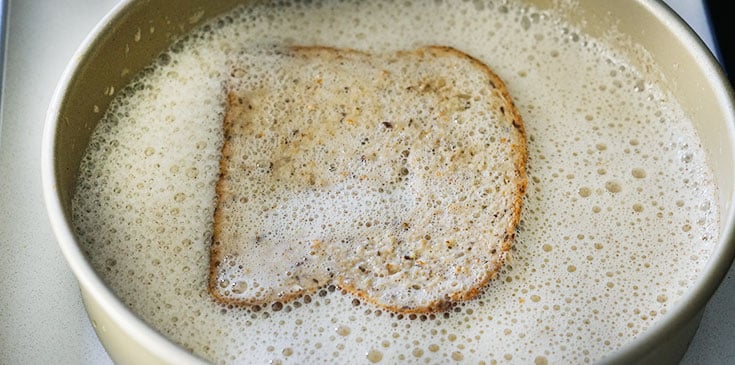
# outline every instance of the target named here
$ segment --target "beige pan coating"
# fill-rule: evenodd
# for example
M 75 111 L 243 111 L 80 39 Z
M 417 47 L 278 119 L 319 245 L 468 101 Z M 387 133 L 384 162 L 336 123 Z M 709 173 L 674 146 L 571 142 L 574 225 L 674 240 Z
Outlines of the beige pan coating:
M 526 144 L 522 121 L 501 79 L 481 62 L 454 48 L 432 46 L 396 53 L 370 54 L 352 50 L 322 47 L 298 47 L 245 54 L 233 69 L 224 123 L 225 139 L 221 157 L 210 266 L 210 292 L 220 303 L 258 305 L 289 300 L 332 284 L 390 311 L 420 313 L 448 309 L 453 303 L 474 298 L 499 270 L 513 242 L 526 183 Z
M 54 229 L 60 242 L 61 248 L 80 282 L 93 323 L 97 323 L 96 330 L 115 362 L 124 363 L 132 357 L 149 352 L 155 354 L 159 360 L 173 364 L 190 363 L 198 356 L 213 361 L 234 356 L 243 360 L 258 358 L 275 362 L 279 360 L 274 353 L 266 353 L 267 346 L 276 345 L 295 331 L 322 344 L 335 343 L 328 339 L 332 332 L 319 333 L 314 323 L 339 316 L 343 323 L 352 323 L 349 297 L 336 294 L 316 299 L 316 303 L 340 300 L 340 305 L 321 306 L 310 305 L 308 309 L 288 313 L 278 312 L 279 316 L 290 314 L 300 320 L 314 308 L 315 313 L 300 326 L 280 328 L 274 315 L 271 320 L 253 321 L 248 330 L 242 330 L 241 318 L 250 311 L 229 310 L 221 317 L 213 313 L 220 314 L 221 306 L 211 305 L 206 290 L 210 237 L 184 250 L 206 258 L 200 270 L 192 270 L 190 274 L 177 270 L 175 275 L 167 275 L 155 286 L 165 289 L 161 291 L 152 290 L 153 286 L 142 285 L 126 275 L 116 277 L 108 271 L 105 258 L 97 248 L 102 245 L 90 245 L 83 235 L 73 230 L 71 198 L 76 181 L 83 178 L 78 167 L 94 127 L 113 96 L 109 90 L 114 89 L 117 95 L 135 74 L 155 59 L 157 52 L 170 43 L 173 37 L 187 31 L 211 15 L 234 5 L 234 1 L 209 2 L 187 1 L 178 2 L 176 7 L 167 6 L 165 1 L 152 0 L 144 2 L 123 2 L 119 8 L 99 25 L 73 58 L 55 95 L 49 112 L 44 140 L 43 164 L 44 168 L 44 191 Z M 486 352 L 473 357 L 473 349 L 488 348 L 514 349 L 516 344 L 531 347 L 520 347 L 506 355 L 521 363 L 532 363 L 536 355 L 551 362 L 588 361 L 606 363 L 676 363 L 685 350 L 697 327 L 704 305 L 714 291 L 732 261 L 734 247 L 732 243 L 733 231 L 732 187 L 733 175 L 733 110 L 731 89 L 723 83 L 724 79 L 714 60 L 704 49 L 693 34 L 661 3 L 654 1 L 611 1 L 594 0 L 575 2 L 566 9 L 557 10 L 552 2 L 538 0 L 532 2 L 544 8 L 553 6 L 555 14 L 549 21 L 560 15 L 563 22 L 556 33 L 569 36 L 558 40 L 558 50 L 567 50 L 562 41 L 577 45 L 591 36 L 609 35 L 610 30 L 619 30 L 623 36 L 630 36 L 633 42 L 651 52 L 652 61 L 641 60 L 642 64 L 634 62 L 633 70 L 649 70 L 647 66 L 654 65 L 653 70 L 662 72 L 665 84 L 645 71 L 645 78 L 651 77 L 654 88 L 662 87 L 671 92 L 692 120 L 692 124 L 701 137 L 701 145 L 715 173 L 713 178 L 720 189 L 712 205 L 718 207 L 721 223 L 710 242 L 713 252 L 699 255 L 700 260 L 677 273 L 690 272 L 691 276 L 686 276 L 687 290 L 668 297 L 668 301 L 662 304 L 656 302 L 656 292 L 647 289 L 632 293 L 619 284 L 609 291 L 611 298 L 624 299 L 617 302 L 607 300 L 594 303 L 580 301 L 577 307 L 567 305 L 566 299 L 577 301 L 577 294 L 584 295 L 587 288 L 574 288 L 575 292 L 566 297 L 558 292 L 545 295 L 542 291 L 540 302 L 533 304 L 527 301 L 525 307 L 514 300 L 511 308 L 525 308 L 523 314 L 513 311 L 492 319 L 461 321 L 463 316 L 453 314 L 450 318 L 468 336 L 466 342 L 459 337 L 460 345 L 470 348 L 463 352 L 466 362 L 478 362 L 481 355 L 484 360 L 503 361 L 504 353 L 496 351 L 488 357 Z M 530 29 L 509 26 L 511 37 L 494 36 L 478 32 L 493 27 L 496 23 L 478 19 L 487 12 L 471 9 L 475 2 L 457 2 L 452 10 L 434 11 L 429 14 L 469 17 L 478 20 L 480 27 L 453 27 L 450 31 L 440 30 L 453 38 L 468 41 L 456 43 L 440 39 L 426 39 L 421 43 L 437 42 L 457 45 L 481 59 L 490 59 L 494 69 L 503 75 L 524 118 L 529 142 L 530 161 L 535 165 L 528 165 L 530 181 L 526 194 L 535 194 L 524 201 L 524 229 L 519 232 L 514 243 L 514 264 L 504 266 L 514 278 L 513 282 L 494 283 L 487 288 L 487 297 L 492 297 L 492 302 L 502 302 L 504 298 L 518 299 L 511 295 L 497 295 L 496 289 L 509 293 L 520 292 L 524 286 L 523 278 L 529 278 L 531 283 L 536 284 L 534 273 L 523 269 L 527 261 L 538 257 L 544 260 L 548 256 L 552 263 L 559 255 L 562 260 L 569 251 L 560 250 L 560 245 L 548 252 L 531 243 L 536 231 L 533 226 L 534 204 L 543 203 L 544 199 L 538 200 L 535 173 L 559 160 L 543 160 L 539 150 L 531 145 L 541 143 L 537 121 L 548 114 L 546 109 L 537 107 L 547 105 L 534 101 L 535 110 L 530 108 L 529 92 L 551 100 L 555 94 L 537 90 L 545 85 L 538 82 L 533 73 L 521 73 L 515 66 L 524 66 L 527 62 L 507 64 L 502 62 L 505 51 L 513 53 L 513 60 L 525 60 L 529 52 L 541 57 L 539 65 L 544 69 L 562 63 L 560 58 L 532 49 L 526 50 L 521 40 L 529 38 L 542 24 L 533 23 Z M 649 325 L 633 318 L 634 328 L 622 328 L 623 337 L 607 337 L 612 341 L 605 346 L 595 347 L 596 338 L 588 326 L 580 326 L 579 337 L 565 337 L 565 326 L 552 326 L 553 331 L 546 337 L 526 328 L 541 328 L 535 323 L 524 323 L 523 319 L 544 313 L 563 314 L 556 319 L 562 320 L 566 309 L 583 311 L 574 313 L 576 317 L 586 316 L 600 308 L 600 313 L 607 313 L 611 321 L 592 321 L 611 329 L 617 324 L 626 325 L 625 314 L 615 308 L 631 308 L 631 299 L 637 306 L 652 302 L 651 309 L 669 309 L 665 315 L 659 315 Z M 400 355 L 411 359 L 409 344 L 419 340 L 424 347 L 436 338 L 423 338 L 412 329 L 438 325 L 438 321 L 410 322 L 412 330 L 404 329 L 401 321 L 374 316 L 357 316 L 360 323 L 372 321 L 374 330 L 367 332 L 367 336 L 357 336 L 354 327 L 350 338 L 370 340 L 382 351 L 384 362 L 395 362 Z M 378 33 L 368 32 L 364 33 L 380 40 L 395 40 L 400 48 L 407 49 L 413 46 L 413 38 L 404 39 L 403 34 L 393 31 L 394 18 L 384 16 L 387 11 L 401 10 L 402 2 L 386 8 L 385 12 L 376 12 L 376 18 L 384 17 L 389 26 L 385 32 L 378 26 Z M 322 348 L 321 353 L 313 347 L 303 351 L 317 351 L 311 359 L 319 359 L 333 362 L 337 359 L 356 360 L 361 353 L 356 340 L 340 343 L 346 346 L 340 353 L 341 358 L 335 358 L 331 348 Z M 121 251 L 135 274 L 142 273 L 149 274 L 152 267 L 150 257 L 140 256 Z M 592 65 L 605 71 L 606 60 L 600 57 L 598 62 L 585 62 L 585 55 L 572 46 L 571 52 L 557 54 L 573 56 L 572 65 Z M 276 33 L 285 31 L 279 24 L 303 24 L 303 19 L 317 19 L 301 15 L 292 22 L 279 15 L 276 22 L 269 18 L 266 29 Z M 421 23 L 412 24 L 413 33 L 428 38 L 435 36 L 430 27 L 436 28 L 437 21 L 424 21 L 429 27 L 422 27 Z M 554 275 L 568 276 L 570 285 L 581 284 L 584 280 L 575 280 L 584 272 L 579 265 L 576 271 L 567 275 L 565 266 L 554 269 Z M 182 331 L 182 322 L 172 322 L 171 318 L 182 319 L 181 313 L 188 315 L 203 307 L 205 315 L 189 320 L 190 331 Z M 179 141 L 186 141 L 185 128 L 181 128 L 178 133 L 168 133 L 166 138 L 159 139 L 164 144 L 175 144 Z M 569 21 L 582 26 L 580 42 L 572 43 L 576 34 L 560 28 Z M 480 309 L 486 314 L 499 309 L 479 306 L 484 297 L 464 304 L 462 308 Z M 243 337 L 232 343 L 233 337 L 219 338 L 221 328 L 229 328 L 228 324 L 237 329 L 231 332 Z M 544 186 L 564 179 L 564 173 L 556 179 L 551 179 L 557 171 L 546 170 L 547 174 L 541 176 Z M 658 230 L 678 227 L 670 224 L 649 224 L 645 233 L 650 234 Z M 140 230 L 143 239 L 159 237 L 144 219 L 145 228 Z M 338 41 L 359 33 L 364 27 L 356 27 L 354 22 L 345 22 L 351 27 Z M 211 121 L 212 129 L 196 130 L 197 134 L 220 129 L 222 120 L 220 115 Z M 400 340 L 392 340 L 394 332 L 382 330 L 392 324 L 400 324 Z M 409 15 L 401 19 L 412 19 L 417 10 L 416 5 L 432 5 L 438 2 L 413 2 Z M 619 49 L 627 59 L 635 58 L 637 47 L 623 47 Z M 545 312 L 525 312 L 529 304 L 539 307 L 548 304 L 551 309 Z M 502 336 L 505 326 L 510 326 L 515 334 L 526 334 L 525 340 L 519 340 L 517 336 Z M 145 203 L 157 203 L 168 196 L 155 195 L 143 197 Z M 214 193 L 199 192 L 187 201 L 199 196 L 203 202 L 209 202 Z M 577 79 L 585 77 L 588 70 L 577 66 L 572 74 Z M 291 39 L 302 39 L 301 35 L 314 35 L 297 27 Z M 279 332 L 265 342 L 260 334 L 277 328 Z M 186 161 L 199 152 L 186 150 L 180 156 L 182 161 Z M 136 154 L 125 156 L 136 165 L 145 161 Z M 379 348 L 381 340 L 396 341 L 390 349 Z M 628 269 L 628 256 L 622 256 L 615 262 Z M 143 253 L 158 252 L 156 244 L 144 247 Z M 337 46 L 354 46 L 354 36 L 346 43 L 337 42 Z M 172 92 L 158 95 L 182 95 L 178 85 Z M 231 348 L 216 348 L 212 343 L 232 344 Z M 626 109 L 624 104 L 615 103 L 615 113 Z M 186 291 L 187 287 L 203 287 L 204 292 Z M 452 329 L 452 323 L 442 319 L 442 328 Z M 239 33 L 244 37 L 257 38 L 252 31 Z M 579 216 L 587 217 L 589 210 L 578 208 Z M 657 166 L 651 165 L 647 177 L 652 178 Z M 680 267 L 668 265 L 669 261 L 659 259 L 662 264 L 675 270 Z M 160 306 L 163 297 L 175 307 Z M 544 349 L 563 349 L 567 350 L 544 354 Z M 552 312 L 554 303 L 560 304 L 561 312 Z M 539 41 L 543 44 L 553 42 L 553 38 L 547 37 Z M 209 93 L 195 93 L 198 102 Z M 658 109 L 669 111 L 670 100 Z M 225 97 L 217 97 L 212 105 L 224 102 Z M 333 39 L 337 33 L 326 33 L 323 38 Z M 580 260 L 585 261 L 583 249 L 577 251 Z M 141 153 L 147 146 L 145 141 L 139 141 Z M 665 278 L 674 278 L 674 273 L 667 269 Z M 609 42 L 612 37 L 606 37 L 604 49 L 611 47 Z M 220 146 L 210 145 L 218 157 Z M 130 180 L 126 174 L 119 180 L 122 184 Z M 262 346 L 253 351 L 249 350 L 255 342 Z M 576 133 L 584 130 L 567 128 L 563 130 Z M 604 265 L 589 265 L 604 272 Z M 489 341 L 476 342 L 476 334 Z M 443 347 L 437 355 L 450 355 Z M 528 249 L 541 254 L 523 255 Z M 291 357 L 293 361 L 304 363 L 303 358 Z M 217 156 L 213 162 L 216 182 Z M 471 7 L 465 12 L 460 12 L 459 6 Z M 608 86 L 605 96 L 617 88 Z M 569 202 L 553 199 L 553 205 Z M 196 90 L 206 90 L 201 84 L 196 84 Z M 520 23 L 527 18 L 519 15 L 516 19 Z M 366 6 L 382 2 L 360 2 Z M 556 72 L 545 72 L 544 75 L 557 76 Z M 590 99 L 583 99 L 584 106 L 589 106 Z M 182 288 L 181 295 L 170 288 Z M 195 69 L 202 72 L 212 70 L 200 67 Z M 101 236 L 108 236 L 107 231 L 98 231 Z M 240 45 L 247 43 L 239 39 L 234 44 Z M 670 250 L 668 246 L 662 246 L 661 252 Z M 607 221 L 599 219 L 598 224 L 606 225 Z M 164 266 L 160 271 L 169 270 L 172 266 Z M 209 219 L 200 219 L 210 227 Z M 176 268 L 181 268 L 180 262 L 173 262 Z M 663 200 L 674 204 L 675 198 Z M 627 311 L 628 317 L 635 317 L 633 312 Z M 625 165 L 637 161 L 626 159 Z M 676 135 L 681 133 L 681 128 L 675 128 Z M 424 15 L 426 19 L 434 20 L 433 16 Z M 209 228 L 202 228 L 200 232 L 207 233 Z M 299 348 L 294 347 L 294 354 L 299 354 Z M 478 33 L 479 38 L 466 37 Z M 326 44 L 330 41 L 321 41 L 314 44 Z M 642 213 L 656 212 L 649 208 Z M 634 81 L 627 84 L 633 90 Z M 139 359 L 126 363 L 141 363 Z M 615 260 L 616 256 L 610 255 L 608 259 Z M 580 117 L 585 114 L 567 114 Z M 636 271 L 625 269 L 626 274 Z M 509 16 L 517 14 L 511 9 Z M 603 76 L 594 80 L 609 79 Z M 645 279 L 654 277 L 647 273 Z M 456 33 L 461 33 L 463 37 L 456 37 Z M 636 128 L 624 128 L 625 132 Z M 246 24 L 253 23 L 249 17 Z M 661 257 L 670 257 L 665 252 Z M 218 95 L 220 88 L 212 94 Z M 682 231 L 671 229 L 672 233 Z M 535 242 L 549 242 L 542 239 Z M 130 341 L 136 342 L 131 348 Z M 484 315 L 475 318 L 488 318 Z M 663 288 L 675 288 L 670 285 Z M 622 139 L 623 144 L 629 139 Z

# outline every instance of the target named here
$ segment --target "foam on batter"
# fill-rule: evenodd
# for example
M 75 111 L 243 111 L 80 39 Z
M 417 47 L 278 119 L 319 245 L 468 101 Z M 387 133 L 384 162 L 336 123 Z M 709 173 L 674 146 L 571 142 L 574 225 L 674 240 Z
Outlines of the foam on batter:
M 595 361 L 645 331 L 683 295 L 698 276 L 718 238 L 718 216 L 713 179 L 695 131 L 675 100 L 652 79 L 607 45 L 585 35 L 550 12 L 504 2 L 459 1 L 365 2 L 293 1 L 282 6 L 254 5 L 238 8 L 177 42 L 149 71 L 119 93 L 95 131 L 84 159 L 73 204 L 73 219 L 81 244 L 97 271 L 129 307 L 165 335 L 200 356 L 217 363 L 251 361 L 281 363 L 355 362 L 476 363 L 579 363 Z M 240 50 L 265 44 L 313 44 L 384 52 L 432 44 L 450 45 L 479 58 L 504 79 L 525 122 L 529 149 L 528 188 L 511 261 L 479 297 L 443 314 L 397 315 L 365 303 L 330 286 L 292 302 L 242 309 L 216 305 L 207 292 L 208 259 L 225 101 L 223 83 Z

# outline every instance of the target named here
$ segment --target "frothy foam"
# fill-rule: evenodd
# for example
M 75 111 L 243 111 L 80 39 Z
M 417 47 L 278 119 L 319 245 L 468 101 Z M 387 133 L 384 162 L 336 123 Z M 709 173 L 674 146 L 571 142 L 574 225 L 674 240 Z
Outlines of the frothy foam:
M 292 2 L 282 8 L 260 5 L 239 8 L 178 42 L 141 78 L 120 92 L 96 130 L 83 161 L 73 205 L 73 220 L 82 245 L 94 267 L 126 304 L 165 335 L 200 356 L 215 362 L 259 361 L 286 362 L 461 362 L 574 363 L 594 361 L 631 340 L 651 326 L 685 293 L 707 261 L 717 238 L 718 226 L 714 184 L 695 131 L 676 102 L 613 49 L 581 33 L 549 12 L 510 4 L 475 2 L 328 3 Z M 379 51 L 410 49 L 431 43 L 454 46 L 484 61 L 505 80 L 524 120 L 529 141 L 528 188 L 511 261 L 480 297 L 447 312 L 430 315 L 396 315 L 360 301 L 332 286 L 295 301 L 245 309 L 218 306 L 207 293 L 208 261 L 225 96 L 222 84 L 240 49 L 265 44 L 314 44 Z

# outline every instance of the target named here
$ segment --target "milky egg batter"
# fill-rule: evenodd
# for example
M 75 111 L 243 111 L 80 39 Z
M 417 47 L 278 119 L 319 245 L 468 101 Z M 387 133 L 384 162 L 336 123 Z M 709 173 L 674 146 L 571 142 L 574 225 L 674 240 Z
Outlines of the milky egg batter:
M 675 99 L 616 49 L 577 30 L 550 11 L 511 2 L 455 1 L 373 2 L 286 1 L 278 5 L 243 5 L 195 30 L 177 42 L 129 86 L 120 91 L 98 125 L 84 157 L 73 202 L 73 222 L 81 244 L 94 268 L 128 307 L 170 339 L 211 362 L 334 363 L 591 363 L 634 339 L 664 315 L 696 280 L 718 239 L 719 224 L 713 179 L 695 130 Z M 207 292 L 209 256 L 226 97 L 223 82 L 241 50 L 266 44 L 321 45 L 385 52 L 435 44 L 455 47 L 486 63 L 504 80 L 525 123 L 529 154 L 527 191 L 511 258 L 483 294 L 444 313 L 399 315 L 364 302 L 332 285 L 290 302 L 239 308 L 216 305 Z

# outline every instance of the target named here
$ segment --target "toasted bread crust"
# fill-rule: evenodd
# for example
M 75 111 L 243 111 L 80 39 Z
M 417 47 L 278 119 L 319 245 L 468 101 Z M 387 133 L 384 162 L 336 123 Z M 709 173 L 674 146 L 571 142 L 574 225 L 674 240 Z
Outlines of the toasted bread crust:
M 513 167 L 512 180 L 505 183 L 512 185 L 511 196 L 503 214 L 507 217 L 504 232 L 495 246 L 488 244 L 485 250 L 492 250 L 492 261 L 485 271 L 476 278 L 473 285 L 457 291 L 446 291 L 442 297 L 419 305 L 402 303 L 395 303 L 375 295 L 374 291 L 356 283 L 351 273 L 332 272 L 326 281 L 313 285 L 299 286 L 295 289 L 258 297 L 253 296 L 245 298 L 229 295 L 227 290 L 222 290 L 222 279 L 220 269 L 225 265 L 226 253 L 220 249 L 225 230 L 231 228 L 222 203 L 237 198 L 238 194 L 227 181 L 233 167 L 233 136 L 237 133 L 254 133 L 246 127 L 249 122 L 242 122 L 252 116 L 244 104 L 242 93 L 236 86 L 229 85 L 227 95 L 227 110 L 223 123 L 225 140 L 222 147 L 220 163 L 220 177 L 216 186 L 217 204 L 214 214 L 213 236 L 210 259 L 209 291 L 216 301 L 229 305 L 261 305 L 276 301 L 285 302 L 313 292 L 326 285 L 332 283 L 368 302 L 389 310 L 401 313 L 427 313 L 445 310 L 451 307 L 457 302 L 469 300 L 480 294 L 489 281 L 497 276 L 512 246 L 517 226 L 520 221 L 522 202 L 527 184 L 526 171 L 527 153 L 525 132 L 522 119 L 514 104 L 505 84 L 488 66 L 469 55 L 450 47 L 442 46 L 428 46 L 413 50 L 396 52 L 393 57 L 399 59 L 406 57 L 431 58 L 446 57 L 455 58 L 469 64 L 487 79 L 487 90 L 493 100 L 499 102 L 498 108 L 510 127 L 506 136 L 500 136 L 510 140 L 510 153 L 506 157 L 512 160 Z M 325 58 L 338 62 L 355 57 L 362 59 L 372 57 L 367 53 L 355 50 L 317 46 L 313 47 L 296 46 L 285 50 L 286 57 Z M 317 177 L 314 182 L 317 186 L 321 180 Z

